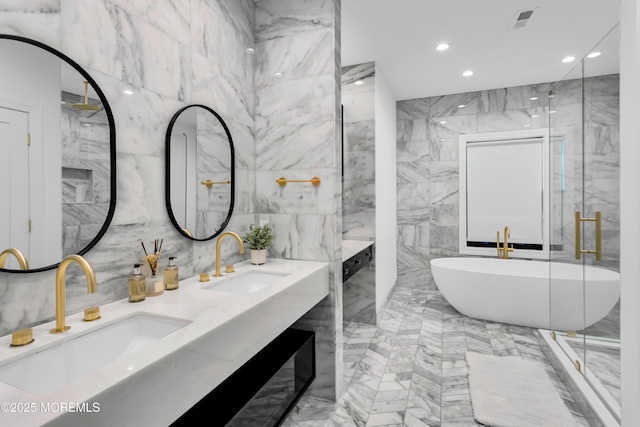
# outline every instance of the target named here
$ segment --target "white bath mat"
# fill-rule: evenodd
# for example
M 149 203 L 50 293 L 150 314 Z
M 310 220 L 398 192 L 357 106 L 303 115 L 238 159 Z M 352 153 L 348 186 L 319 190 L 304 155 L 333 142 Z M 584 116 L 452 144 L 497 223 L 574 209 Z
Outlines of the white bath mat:
M 496 427 L 569 427 L 578 425 L 560 397 L 542 365 L 536 362 L 523 360 L 519 357 L 500 357 L 469 352 L 466 355 L 472 407 L 476 421 L 487 426 Z

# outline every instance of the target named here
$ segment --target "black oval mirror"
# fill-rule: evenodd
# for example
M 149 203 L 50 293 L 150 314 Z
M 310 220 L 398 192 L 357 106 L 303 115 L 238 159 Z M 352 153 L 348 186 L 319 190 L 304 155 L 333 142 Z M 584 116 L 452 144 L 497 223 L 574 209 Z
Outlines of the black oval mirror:
M 166 204 L 169 216 L 176 229 L 184 236 L 194 240 L 203 241 L 212 239 L 222 232 L 230 220 L 234 205 L 235 154 L 232 138 L 226 123 L 214 110 L 203 105 L 190 105 L 179 110 L 170 121 L 166 137 Z
M 2 151 L 0 158 L 0 200 L 0 272 L 38 272 L 56 268 L 62 259 L 71 254 L 85 255 L 101 238 L 110 224 L 115 210 L 116 196 L 115 127 L 113 115 L 105 96 L 92 77 L 78 64 L 62 53 L 42 43 L 22 37 L 10 35 L 0 35 L 0 57 L 5 58 L 0 67 L 0 144 Z

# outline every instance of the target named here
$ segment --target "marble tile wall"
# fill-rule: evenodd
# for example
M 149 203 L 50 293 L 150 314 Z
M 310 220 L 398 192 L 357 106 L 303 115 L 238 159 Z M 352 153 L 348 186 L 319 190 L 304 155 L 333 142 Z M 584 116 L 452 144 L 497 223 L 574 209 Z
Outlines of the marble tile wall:
M 42 0 L 27 2 L 7 0 L 0 3 L 0 33 L 25 36 L 54 47 L 80 64 L 93 77 L 104 92 L 114 113 L 117 136 L 117 203 L 114 218 L 104 237 L 85 257 L 95 268 L 98 284 L 96 294 L 87 295 L 83 274 L 74 264 L 67 271 L 67 313 L 77 312 L 89 307 L 127 297 L 127 277 L 142 254 L 140 242 L 164 237 L 162 264 L 166 264 L 168 256 L 177 256 L 181 275 L 186 276 L 212 269 L 215 258 L 215 241 L 192 242 L 179 235 L 170 223 L 165 206 L 164 170 L 165 135 L 169 121 L 178 109 L 190 104 L 204 104 L 218 112 L 228 125 L 234 139 L 236 158 L 236 200 L 234 213 L 228 229 L 243 233 L 255 219 L 254 56 L 246 53 L 245 48 L 254 46 L 254 3 L 250 0 L 150 0 L 132 2 L 123 0 Z M 55 271 L 33 274 L 0 274 L 0 335 L 55 318 Z M 226 239 L 222 249 L 223 262 L 236 262 L 249 256 L 239 254 L 231 239 Z M 123 95 L 124 89 L 133 89 L 134 95 Z
M 367 63 L 343 67 L 341 81 L 342 91 L 341 100 L 343 108 L 343 190 L 342 203 L 343 239 L 367 240 L 375 240 L 376 214 L 375 164 L 375 62 Z M 376 273 L 374 260 L 343 284 L 344 320 L 373 324 L 377 323 L 376 302 Z M 360 85 L 353 84 L 357 81 L 362 81 Z
M 268 220 L 277 237 L 267 253 L 272 257 L 327 261 L 330 265 L 330 295 L 300 320 L 295 327 L 316 330 L 317 373 L 310 390 L 314 395 L 335 400 L 340 393 L 342 374 L 342 337 L 341 222 L 340 129 L 340 0 L 261 0 L 256 3 L 255 17 L 256 21 L 255 138 L 256 210 L 260 220 Z M 308 183 L 291 183 L 281 188 L 275 181 L 279 178 L 308 180 L 315 176 L 321 178 L 321 184 L 315 187 Z
M 577 177 L 576 168 L 582 165 L 576 160 L 583 148 L 575 142 L 581 139 L 581 101 L 579 81 L 566 81 L 555 89 L 566 91 L 552 103 L 557 112 L 549 114 L 549 90 L 557 83 L 549 83 L 400 101 L 397 105 L 398 257 L 398 285 L 435 289 L 428 262 L 434 257 L 458 256 L 458 139 L 461 134 L 507 131 L 529 128 L 547 128 L 551 116 L 552 132 L 562 132 L 566 139 L 566 171 L 565 212 L 572 213 L 580 194 L 574 182 Z M 617 75 L 585 78 L 585 144 L 587 168 L 586 190 L 587 212 L 599 209 L 603 211 L 603 245 L 607 267 L 617 268 L 619 261 L 619 79 Z M 565 243 L 562 252 L 553 254 L 554 258 L 568 259 L 572 249 L 571 222 L 564 223 Z

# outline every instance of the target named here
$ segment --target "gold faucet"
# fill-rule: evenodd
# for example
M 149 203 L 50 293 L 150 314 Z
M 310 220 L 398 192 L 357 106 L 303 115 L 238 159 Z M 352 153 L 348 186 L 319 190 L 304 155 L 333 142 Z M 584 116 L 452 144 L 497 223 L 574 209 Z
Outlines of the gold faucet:
M 8 256 L 10 254 L 14 255 L 18 261 L 21 270 L 29 270 L 28 262 L 26 258 L 22 253 L 22 252 L 15 248 L 10 248 L 5 250 L 0 253 L 0 268 L 5 268 L 5 263 Z
M 507 225 L 504 230 L 504 242 L 501 248 L 500 243 L 500 234 L 497 230 L 497 238 L 496 242 L 497 244 L 498 258 L 508 259 L 508 253 L 514 251 L 513 247 L 509 247 L 507 238 L 510 237 L 510 229 Z
M 56 274 L 56 328 L 51 330 L 50 333 L 54 334 L 64 332 L 70 329 L 70 326 L 65 326 L 65 302 L 66 294 L 65 275 L 67 268 L 72 262 L 76 262 L 80 265 L 84 272 L 87 280 L 87 285 L 88 293 L 96 293 L 96 280 L 95 273 L 92 266 L 82 257 L 78 255 L 68 255 L 59 265 Z
M 240 253 L 243 254 L 244 252 L 244 245 L 241 237 L 237 234 L 230 231 L 228 231 L 221 234 L 218 239 L 216 245 L 216 259 L 215 268 L 216 270 L 215 277 L 221 277 L 220 270 L 220 263 L 221 243 L 224 238 L 229 235 L 234 237 L 238 242 L 240 249 Z

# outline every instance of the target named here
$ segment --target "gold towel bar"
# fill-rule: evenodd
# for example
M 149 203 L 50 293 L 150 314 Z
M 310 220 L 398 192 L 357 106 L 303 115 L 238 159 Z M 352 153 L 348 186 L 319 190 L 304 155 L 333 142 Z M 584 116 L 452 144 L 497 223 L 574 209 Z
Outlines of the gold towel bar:
M 206 185 L 209 188 L 213 187 L 211 186 L 214 185 L 225 184 L 229 184 L 232 182 L 230 181 L 226 181 L 214 182 L 210 180 L 206 180 L 201 182 L 202 185 Z
M 288 182 L 300 182 L 305 183 L 310 182 L 314 186 L 319 186 L 321 182 L 320 178 L 316 177 L 311 178 L 313 179 L 307 180 L 287 180 L 286 178 L 282 177 L 275 181 L 281 186 L 285 186 Z

